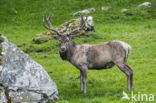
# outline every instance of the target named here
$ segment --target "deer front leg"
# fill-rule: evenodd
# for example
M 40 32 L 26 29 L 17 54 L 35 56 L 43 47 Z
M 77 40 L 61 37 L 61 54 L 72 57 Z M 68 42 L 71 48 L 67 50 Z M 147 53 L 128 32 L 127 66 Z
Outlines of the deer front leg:
M 83 92 L 83 80 L 82 71 L 80 69 L 80 91 Z
M 86 84 L 87 72 L 88 68 L 85 66 L 81 69 L 82 73 L 82 78 L 83 88 L 83 92 L 85 95 L 86 91 Z

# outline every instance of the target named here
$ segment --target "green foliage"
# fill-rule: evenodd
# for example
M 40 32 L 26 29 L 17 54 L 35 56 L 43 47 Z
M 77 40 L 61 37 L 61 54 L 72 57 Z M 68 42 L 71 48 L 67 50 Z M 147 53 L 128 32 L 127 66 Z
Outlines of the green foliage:
M 101 39 L 103 37 L 100 37 L 99 33 L 96 31 L 92 32 L 88 32 L 87 35 L 88 36 L 91 38 L 96 39 Z
M 0 91 L 1 94 L 3 92 L 1 88 Z
M 4 37 L 3 39 L 0 35 L 0 43 L 4 41 Z
M 109 41 L 116 39 L 121 40 L 126 42 L 132 46 L 132 52 L 129 56 L 128 60 L 128 64 L 133 68 L 134 74 L 134 87 L 133 91 L 136 93 L 140 92 L 141 93 L 153 94 L 156 95 L 156 81 L 155 83 L 156 77 L 156 35 L 156 17 L 155 6 L 152 6 L 152 8 L 147 8 L 137 9 L 137 6 L 147 0 L 81 0 L 16 0 L 0 0 L 0 32 L 6 36 L 10 41 L 14 43 L 31 56 L 32 58 L 43 66 L 49 74 L 51 78 L 55 81 L 58 87 L 60 100 L 55 102 L 60 103 L 120 103 L 118 102 L 125 103 L 129 101 L 121 101 L 122 93 L 123 90 L 130 94 L 130 92 L 126 91 L 126 77 L 116 66 L 111 69 L 98 71 L 88 71 L 87 88 L 87 94 L 85 95 L 80 92 L 79 79 L 79 70 L 77 69 L 68 62 L 62 61 L 58 53 L 59 51 L 59 41 L 55 40 L 52 40 L 42 44 L 33 44 L 32 39 L 35 35 L 46 31 L 42 25 L 42 17 L 45 10 L 49 13 L 49 12 L 53 12 L 52 23 L 54 27 L 57 27 L 64 22 L 77 17 L 70 15 L 75 12 L 80 10 L 94 7 L 96 9 L 95 13 L 90 14 L 94 17 L 95 32 L 88 32 L 88 36 L 81 37 L 74 40 L 77 43 L 81 44 L 85 43 L 92 44 L 97 44 L 102 42 Z M 100 6 L 107 6 L 112 7 L 107 11 L 102 11 Z M 124 8 L 130 9 L 123 14 L 120 10 Z M 153 2 L 156 0 L 148 0 Z

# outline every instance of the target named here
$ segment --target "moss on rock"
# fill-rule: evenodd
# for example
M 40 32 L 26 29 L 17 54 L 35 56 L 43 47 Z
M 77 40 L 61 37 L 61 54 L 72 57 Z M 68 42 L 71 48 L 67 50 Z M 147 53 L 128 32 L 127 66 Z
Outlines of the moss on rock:
M 0 56 L 2 56 L 2 46 L 0 44 Z
M 47 40 L 51 40 L 53 38 L 51 33 L 49 32 L 43 32 L 45 33 L 38 34 L 33 38 L 33 42 L 36 44 L 39 44 L 49 41 Z M 56 35 L 56 34 L 55 33 L 55 35 Z
M 70 31 L 78 27 L 80 23 L 80 21 L 78 20 L 71 20 L 63 24 L 58 27 L 58 30 L 62 32 L 67 32 L 69 30 Z
M 1 43 L 4 42 L 4 37 L 3 39 L 2 34 L 0 34 L 0 56 L 2 56 L 2 47 Z M 2 60 L 0 58 L 0 66 L 2 64 Z
M 80 18 L 76 19 L 73 19 L 69 21 L 64 23 L 57 28 L 58 31 L 62 34 L 68 33 L 77 28 L 80 24 Z M 57 34 L 54 32 L 43 32 L 45 33 L 38 34 L 33 38 L 33 42 L 36 44 L 40 44 L 48 41 L 54 38 L 56 38 Z M 77 37 L 83 36 L 86 35 L 86 31 L 91 31 L 95 30 L 93 28 L 93 21 L 92 17 L 84 17 L 85 23 L 85 27 L 83 28 L 75 34 L 73 34 Z
M 3 42 L 4 42 L 4 38 L 3 37 L 2 38 L 0 34 L 0 43 Z
M 0 93 L 4 92 L 2 91 L 4 90 L 0 89 Z

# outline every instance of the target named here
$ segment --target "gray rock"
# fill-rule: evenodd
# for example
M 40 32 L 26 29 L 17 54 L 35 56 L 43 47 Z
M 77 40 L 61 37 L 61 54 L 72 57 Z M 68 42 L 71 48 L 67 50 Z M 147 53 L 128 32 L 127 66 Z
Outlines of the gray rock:
M 102 6 L 101 9 L 103 11 L 108 11 L 109 9 L 110 8 L 106 6 Z
M 120 10 L 122 11 L 120 12 L 124 12 L 128 11 L 128 9 L 124 9 L 126 8 Z
M 73 19 L 67 22 L 66 22 L 59 27 L 58 30 L 63 34 L 65 34 L 73 30 L 79 26 L 80 24 L 80 18 L 76 19 Z M 83 32 L 88 31 L 92 31 L 94 29 L 93 18 L 92 16 L 87 16 L 89 17 L 83 17 L 83 18 L 85 22 L 85 26 L 83 30 L 79 32 L 85 31 Z
M 146 7 L 150 7 L 152 3 L 150 2 L 145 2 L 143 3 L 139 5 L 138 4 L 138 8 Z
M 59 26 L 57 30 L 61 32 L 63 34 L 67 33 L 73 30 L 79 26 L 80 24 L 80 18 L 76 18 L 78 19 L 73 19 L 64 23 L 63 24 Z M 33 39 L 33 42 L 37 44 L 40 44 L 48 41 L 49 40 L 50 40 L 56 37 L 58 35 L 54 32 L 44 32 L 39 34 L 38 35 L 37 33 Z M 94 31 L 94 27 L 93 18 L 92 16 L 87 16 L 89 17 L 84 17 L 85 23 L 85 27 L 77 33 L 73 35 L 77 36 L 80 36 L 85 35 L 87 31 Z
M 95 12 L 96 11 L 95 8 L 90 8 L 88 9 L 82 10 L 74 13 L 71 15 L 75 15 L 73 16 L 78 15 L 89 14 Z
M 0 103 L 6 103 L 7 101 L 7 97 L 4 91 L 6 91 L 6 86 L 8 89 L 7 88 L 8 92 L 10 98 L 13 103 L 45 103 L 49 101 L 50 100 L 58 99 L 58 93 L 56 85 L 50 78 L 48 75 L 48 73 L 44 70 L 42 66 L 34 61 L 26 54 L 15 45 L 8 41 L 6 37 L 2 36 L 4 38 L 4 42 L 1 43 L 2 47 L 2 64 L 0 67 L 0 84 L 4 85 L 2 86 L 0 86 Z

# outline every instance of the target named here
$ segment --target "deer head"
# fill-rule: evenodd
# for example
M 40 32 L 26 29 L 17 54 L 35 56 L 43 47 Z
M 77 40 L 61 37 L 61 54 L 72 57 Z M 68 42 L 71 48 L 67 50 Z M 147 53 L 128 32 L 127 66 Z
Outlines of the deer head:
M 58 35 L 58 38 L 60 42 L 60 52 L 66 52 L 66 51 L 69 47 L 70 43 L 72 42 L 72 38 L 71 35 L 76 33 L 84 27 L 85 23 L 84 18 L 83 20 L 83 16 L 81 16 L 80 25 L 78 27 L 71 31 L 67 33 L 68 32 L 62 33 L 58 31 L 59 30 L 54 29 L 50 21 L 52 14 L 50 14 L 47 18 L 46 14 L 46 12 L 43 17 L 43 26 L 47 29 L 54 32 Z M 48 25 L 49 26 L 45 25 L 45 20 L 46 22 Z

